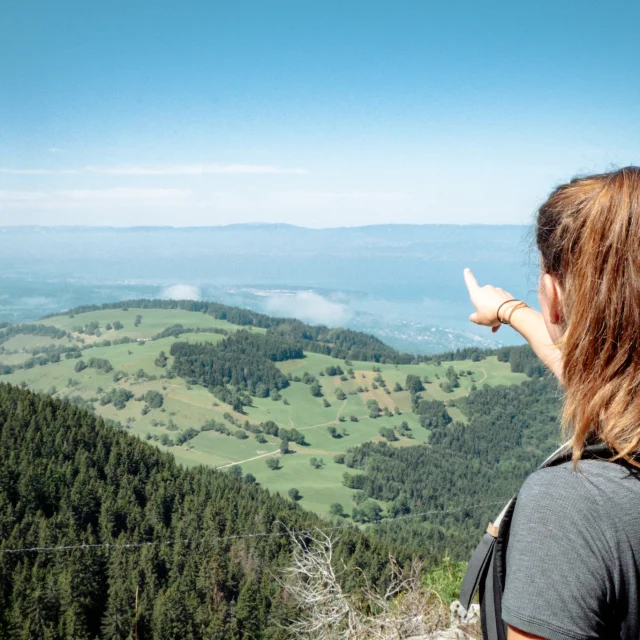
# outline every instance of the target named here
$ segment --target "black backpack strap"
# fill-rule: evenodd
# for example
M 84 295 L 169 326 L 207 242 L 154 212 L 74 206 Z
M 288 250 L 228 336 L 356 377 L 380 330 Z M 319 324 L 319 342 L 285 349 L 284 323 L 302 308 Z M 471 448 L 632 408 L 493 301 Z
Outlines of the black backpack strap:
M 504 513 L 502 519 L 497 537 L 493 555 L 493 569 L 492 592 L 493 596 L 492 609 L 492 617 L 495 622 L 496 636 L 487 636 L 487 638 L 497 638 L 497 640 L 506 640 L 507 636 L 507 626 L 502 619 L 502 596 L 504 592 L 506 577 L 506 558 L 510 532 L 511 524 L 517 500 L 517 495 L 510 503 Z
M 503 519 L 517 496 L 517 495 L 505 506 L 494 522 L 489 524 L 487 531 L 473 553 L 468 565 L 463 581 L 460 593 L 460 601 L 462 606 L 468 610 L 476 593 L 490 571 L 490 567 L 493 555 L 495 551 L 495 542 L 501 527 Z M 481 593 L 481 606 L 483 599 Z
M 486 532 L 474 551 L 468 565 L 463 581 L 460 593 L 460 601 L 463 607 L 468 610 L 471 603 L 482 581 L 487 574 L 494 550 L 495 541 L 497 537 L 501 522 L 505 514 L 511 505 L 512 500 L 503 509 L 494 522 L 489 524 Z
M 468 610 L 484 576 L 485 576 L 493 554 L 493 549 L 495 542 L 495 537 L 487 532 L 482 539 L 474 551 L 468 564 L 467 570 L 465 574 L 460 593 L 460 601 L 462 606 Z
M 480 614 L 482 636 L 484 640 L 500 640 L 499 634 L 500 630 L 496 624 L 497 618 L 494 614 L 495 590 L 495 554 L 492 553 L 488 564 L 486 573 L 481 580 L 479 588 Z

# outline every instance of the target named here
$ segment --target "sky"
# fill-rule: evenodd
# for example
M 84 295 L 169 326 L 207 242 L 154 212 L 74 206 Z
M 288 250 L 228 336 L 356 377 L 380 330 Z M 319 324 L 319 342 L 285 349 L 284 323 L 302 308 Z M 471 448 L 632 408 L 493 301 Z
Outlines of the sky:
M 556 0 L 528 2 L 326 0 L 313 2 L 112 0 L 107 2 L 3 0 L 0 37 L 0 225 L 158 225 L 191 226 L 270 222 L 322 227 L 393 223 L 526 224 L 553 187 L 575 176 L 640 162 L 640 66 L 637 43 L 640 3 L 633 1 Z

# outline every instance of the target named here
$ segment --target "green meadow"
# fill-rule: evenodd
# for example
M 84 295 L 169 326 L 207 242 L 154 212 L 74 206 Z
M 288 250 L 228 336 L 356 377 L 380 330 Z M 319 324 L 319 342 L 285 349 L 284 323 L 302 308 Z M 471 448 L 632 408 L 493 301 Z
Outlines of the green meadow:
M 334 462 L 334 457 L 363 442 L 384 440 L 379 432 L 382 427 L 393 428 L 399 438 L 389 446 L 408 446 L 429 441 L 429 433 L 411 412 L 410 394 L 404 389 L 407 374 L 414 374 L 425 380 L 423 398 L 444 401 L 453 420 L 465 421 L 465 416 L 455 404 L 456 400 L 468 394 L 472 386 L 521 383 L 527 376 L 510 372 L 510 366 L 492 357 L 477 362 L 467 361 L 402 365 L 352 361 L 353 377 L 328 376 L 325 372 L 329 366 L 348 368 L 343 360 L 308 352 L 300 359 L 276 363 L 283 373 L 301 377 L 306 372 L 315 376 L 322 386 L 323 397 L 312 397 L 309 384 L 292 381 L 277 400 L 256 397 L 242 415 L 213 396 L 207 389 L 167 375 L 172 363 L 170 356 L 166 368 L 155 363 L 161 350 L 168 356 L 174 341 L 219 343 L 225 336 L 210 330 L 238 331 L 240 327 L 201 313 L 172 309 L 107 309 L 47 318 L 40 323 L 69 331 L 70 335 L 59 339 L 36 335 L 17 335 L 4 342 L 0 349 L 0 364 L 19 365 L 51 346 L 74 346 L 81 350 L 84 363 L 93 357 L 108 360 L 113 369 L 108 372 L 90 367 L 76 372 L 77 357 L 14 371 L 0 380 L 50 393 L 59 398 L 71 397 L 93 403 L 96 413 L 120 424 L 126 430 L 173 454 L 178 462 L 187 466 L 208 465 L 227 470 L 239 466 L 244 474 L 250 473 L 264 486 L 285 495 L 292 488 L 299 489 L 301 506 L 327 516 L 331 503 L 340 503 L 348 514 L 354 506 L 353 491 L 341 485 L 346 466 Z M 281 454 L 279 438 L 266 435 L 261 443 L 252 432 L 244 439 L 211 431 L 202 431 L 182 445 L 165 446 L 160 440 L 165 436 L 172 439 L 189 428 L 200 429 L 207 420 L 226 423 L 232 434 L 238 430 L 228 419 L 229 414 L 238 422 L 256 424 L 270 420 L 287 429 L 295 428 L 305 435 L 306 445 L 290 444 L 291 453 Z M 129 390 L 134 396 L 119 410 L 112 403 L 100 405 L 100 397 L 114 389 Z M 459 373 L 459 387 L 448 393 L 439 387 L 449 365 Z M 160 331 L 177 324 L 200 332 L 152 340 Z M 145 401 L 140 398 L 150 390 L 163 395 L 163 405 L 144 413 Z M 128 337 L 134 342 L 107 346 L 90 346 L 97 342 Z M 374 399 L 384 412 L 372 419 L 366 402 Z M 97 323 L 100 335 L 86 335 L 76 329 Z M 409 425 L 411 437 L 401 437 L 397 431 L 403 421 Z M 271 470 L 265 461 L 277 457 L 280 469 Z M 325 463 L 314 469 L 311 459 L 320 459 Z M 386 387 L 379 383 L 374 387 L 376 376 L 381 376 Z M 120 323 L 121 329 L 106 329 Z M 404 390 L 394 391 L 398 383 Z

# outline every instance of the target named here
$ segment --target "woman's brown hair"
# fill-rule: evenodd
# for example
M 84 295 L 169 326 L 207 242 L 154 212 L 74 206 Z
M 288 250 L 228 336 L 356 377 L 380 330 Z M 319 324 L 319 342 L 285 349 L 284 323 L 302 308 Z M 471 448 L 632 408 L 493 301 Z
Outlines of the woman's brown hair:
M 536 240 L 541 256 L 542 271 L 556 277 L 562 286 L 564 334 L 559 346 L 563 356 L 563 378 L 564 390 L 563 425 L 572 438 L 574 462 L 579 459 L 588 438 L 593 434 L 616 452 L 616 457 L 631 460 L 634 453 L 640 452 L 640 167 L 626 167 L 613 172 L 579 178 L 557 188 L 538 211 Z

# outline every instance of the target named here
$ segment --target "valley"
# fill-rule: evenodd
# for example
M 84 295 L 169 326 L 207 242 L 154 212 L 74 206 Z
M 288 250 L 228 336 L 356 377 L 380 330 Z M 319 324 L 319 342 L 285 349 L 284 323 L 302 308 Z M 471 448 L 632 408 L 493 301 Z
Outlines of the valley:
M 417 376 L 424 384 L 423 399 L 443 402 L 452 420 L 464 423 L 468 417 L 456 405 L 475 388 L 521 384 L 527 375 L 512 372 L 510 365 L 491 355 L 479 360 L 440 361 L 436 358 L 412 364 L 350 360 L 304 350 L 304 357 L 274 363 L 289 380 L 288 386 L 265 398 L 254 395 L 241 412 L 211 393 L 210 389 L 172 373 L 174 358 L 169 353 L 176 342 L 216 345 L 240 330 L 262 336 L 269 330 L 263 327 L 229 322 L 198 311 L 175 308 L 137 308 L 132 305 L 52 316 L 31 325 L 9 325 L 0 331 L 0 362 L 5 373 L 0 380 L 72 401 L 89 409 L 116 426 L 169 452 L 185 467 L 204 465 L 219 468 L 235 475 L 249 475 L 266 488 L 285 496 L 295 488 L 300 506 L 327 517 L 340 505 L 344 514 L 349 515 L 354 507 L 354 492 L 343 484 L 345 465 L 339 460 L 356 446 L 369 442 L 386 442 L 394 448 L 429 443 L 430 430 L 421 426 L 420 416 L 412 412 L 412 397 L 406 385 L 408 375 Z M 285 454 L 280 430 L 294 430 L 305 438 L 288 439 Z M 448 389 L 446 371 L 451 366 L 456 373 L 456 386 Z M 48 330 L 25 329 L 10 335 L 8 327 L 32 327 L 43 324 Z M 319 384 L 319 394 L 313 395 L 311 377 Z M 277 468 L 268 468 L 268 460 L 278 460 Z M 274 422 L 278 429 L 263 427 Z M 389 505 L 378 501 L 384 510 Z

